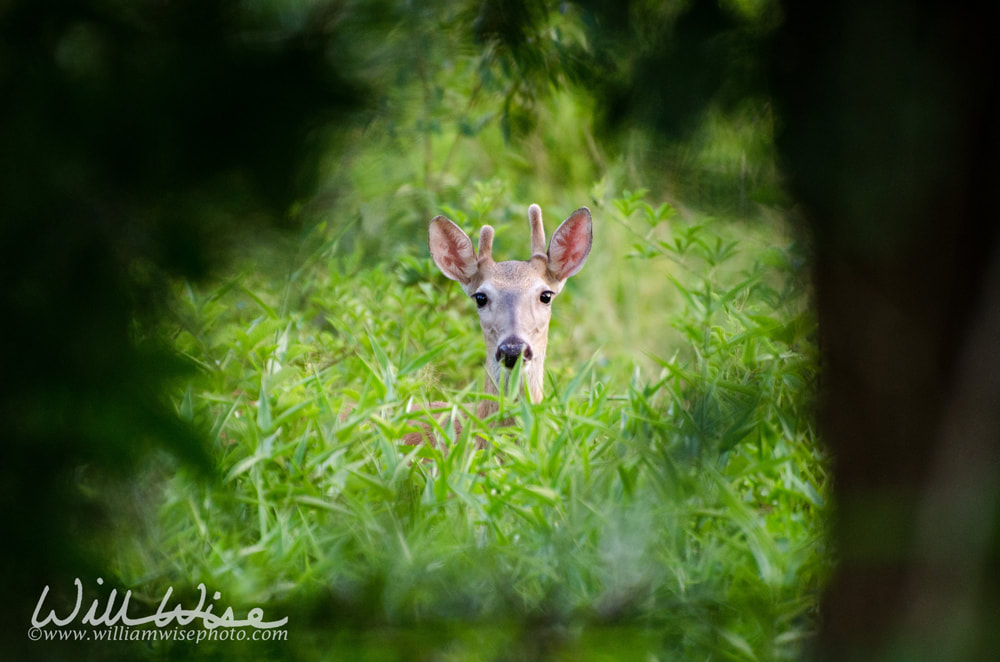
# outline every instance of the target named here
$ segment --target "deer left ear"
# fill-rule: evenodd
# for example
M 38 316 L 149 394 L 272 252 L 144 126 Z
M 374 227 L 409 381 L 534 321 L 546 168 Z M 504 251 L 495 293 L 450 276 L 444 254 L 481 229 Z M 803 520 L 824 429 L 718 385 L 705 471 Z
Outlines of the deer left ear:
M 551 275 L 558 280 L 564 280 L 578 273 L 583 266 L 588 256 L 592 246 L 592 219 L 589 209 L 583 207 L 572 213 L 557 229 L 553 235 L 548 250 L 548 269 Z

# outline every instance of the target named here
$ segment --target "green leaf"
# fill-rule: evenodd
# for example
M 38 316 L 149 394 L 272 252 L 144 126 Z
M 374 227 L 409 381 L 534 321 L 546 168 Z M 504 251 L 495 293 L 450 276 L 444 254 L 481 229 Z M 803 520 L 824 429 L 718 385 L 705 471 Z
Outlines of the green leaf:
M 260 387 L 260 392 L 257 404 L 257 415 L 256 419 L 257 427 L 264 433 L 271 431 L 273 424 L 271 413 L 270 399 L 269 390 L 267 384 L 267 373 L 261 374 Z
M 179 411 L 179 416 L 183 421 L 192 422 L 194 418 L 192 388 L 190 384 L 186 387 Z

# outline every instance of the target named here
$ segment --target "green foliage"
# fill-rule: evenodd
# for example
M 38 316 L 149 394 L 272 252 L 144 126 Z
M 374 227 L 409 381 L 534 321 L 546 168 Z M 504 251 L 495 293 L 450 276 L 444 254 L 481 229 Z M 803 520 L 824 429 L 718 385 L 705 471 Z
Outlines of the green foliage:
M 244 273 L 211 289 L 184 288 L 177 307 L 175 346 L 198 365 L 198 377 L 177 391 L 177 412 L 209 430 L 219 481 L 206 483 L 183 472 L 164 478 L 157 538 L 140 556 L 122 560 L 125 583 L 207 582 L 237 603 L 278 605 L 330 632 L 388 629 L 402 633 L 392 644 L 343 639 L 334 652 L 408 660 L 437 652 L 446 659 L 498 659 L 517 649 L 528 659 L 741 658 L 793 658 L 814 626 L 816 594 L 828 567 L 822 539 L 826 476 L 810 417 L 815 371 L 813 331 L 792 248 L 774 247 L 758 255 L 745 255 L 732 225 L 681 221 L 671 205 L 650 205 L 642 191 L 614 198 L 607 213 L 635 240 L 634 263 L 680 295 L 675 309 L 656 311 L 679 332 L 672 358 L 653 360 L 659 375 L 649 380 L 623 362 L 575 356 L 570 348 L 553 344 L 548 395 L 539 406 L 507 399 L 493 421 L 474 418 L 482 365 L 480 332 L 470 302 L 422 256 L 368 265 L 356 251 L 345 256 L 320 227 L 304 245 L 312 247 L 294 271 L 276 280 Z M 601 331 L 583 322 L 594 313 L 580 292 L 555 312 L 565 326 L 587 328 L 584 346 L 597 347 Z M 422 413 L 407 413 L 408 402 L 455 402 L 451 415 L 466 422 L 460 433 Z M 431 423 L 444 448 L 402 446 L 398 440 L 419 419 Z M 503 183 L 479 182 L 464 207 L 474 218 L 486 213 Z M 490 429 L 490 423 L 510 415 L 516 420 L 511 428 Z M 678 270 L 663 280 L 656 268 L 668 263 Z M 474 450 L 479 434 L 491 439 L 490 449 Z M 308 639 L 289 644 L 311 658 Z M 633 643 L 619 647 L 623 631 Z
M 378 109 L 362 132 L 354 133 L 344 154 L 329 162 L 323 203 L 338 195 L 337 210 L 346 208 L 360 221 L 346 230 L 344 247 L 358 246 L 369 256 L 395 255 L 422 233 L 427 219 L 445 210 L 473 211 L 464 206 L 477 193 L 476 186 L 493 186 L 489 200 L 493 220 L 522 217 L 528 201 L 571 203 L 566 197 L 599 177 L 600 155 L 590 129 L 593 102 L 571 91 L 574 85 L 582 85 L 596 59 L 588 49 L 581 10 L 546 8 L 546 3 L 492 3 L 448 2 L 431 6 L 396 4 L 378 19 L 393 24 L 386 34 L 375 34 L 369 56 L 358 64 L 378 82 Z M 345 217 L 330 204 L 317 208 L 307 204 L 305 212 L 332 225 L 342 225 Z M 370 33 L 363 12 L 353 19 L 360 34 Z
M 370 49 L 342 55 L 377 89 L 377 113 L 324 162 L 321 191 L 288 211 L 314 224 L 290 259 L 247 264 L 228 278 L 209 285 L 176 284 L 171 318 L 160 329 L 195 372 L 172 392 L 178 417 L 205 431 L 215 478 L 196 476 L 158 457 L 131 496 L 136 516 L 115 551 L 119 583 L 151 596 L 202 581 L 235 605 L 267 605 L 267 614 L 289 615 L 292 640 L 272 649 L 202 644 L 197 652 L 345 659 L 784 659 L 795 657 L 815 626 L 817 595 L 830 564 L 824 534 L 828 476 L 811 417 L 817 362 L 803 254 L 754 191 L 771 186 L 770 128 L 719 114 L 709 117 L 695 146 L 654 171 L 632 150 L 608 157 L 591 135 L 594 100 L 573 90 L 593 63 L 587 16 L 577 8 L 544 10 L 544 3 L 479 3 L 469 32 L 471 2 L 435 6 L 345 3 L 341 29 L 378 34 Z M 497 259 L 520 259 L 527 253 L 526 207 L 539 201 L 550 225 L 583 203 L 593 208 L 596 240 L 588 264 L 559 298 L 550 335 L 546 399 L 537 406 L 506 397 L 492 419 L 475 418 L 482 385 L 482 340 L 473 305 L 426 256 L 426 222 L 443 212 L 472 234 L 481 222 L 497 227 Z M 706 205 L 755 219 L 740 224 L 690 211 L 674 198 L 694 190 L 667 179 L 688 166 L 729 174 L 713 180 L 740 204 Z M 260 2 L 255 11 L 294 25 L 309 5 Z M 431 425 L 441 446 L 404 446 L 398 441 L 420 421 Z M 410 404 L 454 402 L 441 424 Z M 157 653 L 182 656 L 190 650 L 160 642 Z M 529 12 L 509 25 L 503 6 Z

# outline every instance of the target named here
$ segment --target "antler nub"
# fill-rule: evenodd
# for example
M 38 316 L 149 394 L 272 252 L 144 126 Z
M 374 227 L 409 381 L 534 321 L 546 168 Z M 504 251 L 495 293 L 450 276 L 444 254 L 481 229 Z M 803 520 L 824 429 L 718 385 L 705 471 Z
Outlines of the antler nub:
M 494 236 L 494 229 L 488 225 L 483 225 L 479 234 L 479 242 L 478 257 L 479 261 L 487 261 L 492 259 L 492 244 Z
M 546 246 L 546 242 L 541 210 L 538 204 L 533 204 L 529 206 L 528 214 L 531 233 L 531 245 L 532 257 L 538 256 L 547 257 Z

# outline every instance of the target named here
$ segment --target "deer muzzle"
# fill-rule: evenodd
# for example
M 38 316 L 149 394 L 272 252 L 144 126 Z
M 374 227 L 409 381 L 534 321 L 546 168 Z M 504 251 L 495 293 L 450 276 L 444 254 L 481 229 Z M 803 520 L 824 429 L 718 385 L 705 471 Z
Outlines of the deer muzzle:
M 502 341 L 498 346 L 495 357 L 497 361 L 502 363 L 507 369 L 512 369 L 515 365 L 518 359 L 523 355 L 525 360 L 531 360 L 533 357 L 533 353 L 529 345 L 521 339 L 515 336 L 510 336 Z

